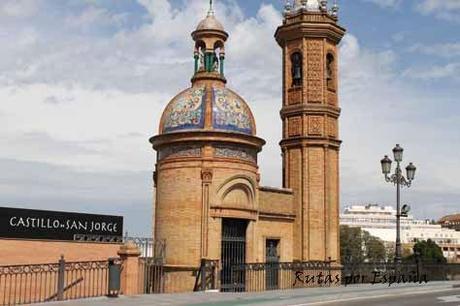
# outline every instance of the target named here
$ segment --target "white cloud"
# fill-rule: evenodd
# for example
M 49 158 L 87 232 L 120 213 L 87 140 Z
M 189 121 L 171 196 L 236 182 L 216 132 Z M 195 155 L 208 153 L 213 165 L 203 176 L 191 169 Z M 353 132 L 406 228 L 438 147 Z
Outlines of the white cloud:
M 68 25 L 56 28 L 45 26 L 49 11 L 39 10 L 40 18 L 27 20 L 17 19 L 14 24 L 0 22 L 8 31 L 0 32 L 0 147 L 0 158 L 8 161 L 9 173 L 1 172 L 0 200 L 19 200 L 36 204 L 68 202 L 70 211 L 80 208 L 73 200 L 86 188 L 82 202 L 107 203 L 116 196 L 118 185 L 108 192 L 109 185 L 120 180 L 137 193 L 136 207 L 151 208 L 151 173 L 154 163 L 154 154 L 147 139 L 157 132 L 160 115 L 167 102 L 178 92 L 189 85 L 193 67 L 193 43 L 189 35 L 206 11 L 206 3 L 202 1 L 186 1 L 179 7 L 172 7 L 167 0 L 140 0 L 148 15 L 135 27 L 126 27 L 125 20 L 118 22 L 118 15 L 107 9 L 93 8 L 95 1 L 91 1 L 82 11 L 58 14 L 55 23 Z M 433 206 L 433 199 L 443 193 L 447 194 L 443 208 L 451 207 L 460 187 L 454 177 L 460 168 L 455 154 L 458 150 L 458 120 L 452 111 L 457 106 L 441 107 L 451 99 L 426 90 L 423 84 L 415 88 L 398 73 L 399 55 L 391 50 L 371 51 L 361 45 L 357 37 L 348 34 L 341 45 L 341 102 L 343 109 L 341 128 L 343 143 L 342 158 L 342 204 L 355 201 L 392 202 L 391 186 L 384 184 L 379 172 L 379 159 L 399 141 L 407 148 L 407 156 L 420 166 L 416 185 L 407 198 L 427 214 L 440 214 L 441 208 Z M 255 114 L 259 136 L 268 140 L 260 159 L 263 185 L 279 185 L 281 178 L 281 161 L 278 143 L 282 133 L 279 112 L 281 105 L 281 50 L 272 36 L 281 21 L 281 14 L 270 5 L 262 5 L 255 17 L 246 17 L 234 1 L 218 1 L 216 9 L 217 15 L 231 36 L 227 44 L 227 75 L 229 86 L 244 96 Z M 29 177 L 49 187 L 43 194 L 34 188 L 35 198 L 25 198 L 21 193 L 31 185 L 19 181 Z M 54 181 L 61 175 L 62 193 L 53 197 Z M 72 191 L 72 176 L 89 182 Z M 101 185 L 86 176 L 89 171 L 99 180 L 106 176 L 108 181 Z M 78 25 L 86 23 L 91 25 L 85 32 Z M 134 177 L 131 181 L 119 179 L 125 175 Z M 90 192 L 101 195 L 96 200 L 89 196 Z M 102 31 L 109 24 L 114 25 L 109 31 Z M 24 163 L 31 169 L 23 173 Z M 132 204 L 125 196 L 126 207 Z M 119 200 L 117 210 L 124 205 Z
M 430 45 L 422 44 L 418 44 L 414 45 L 409 48 L 409 52 L 415 52 L 427 55 L 445 57 L 445 58 L 460 57 L 460 42 L 453 43 L 446 43 Z
M 395 8 L 399 6 L 401 2 L 401 0 L 363 0 L 366 2 L 370 2 L 380 6 L 384 8 Z
M 443 79 L 448 78 L 452 80 L 460 80 L 460 63 L 455 62 L 444 65 L 437 65 L 426 68 L 422 67 L 416 67 L 410 68 L 404 71 L 404 75 L 411 78 L 425 80 L 430 80 Z
M 30 17 L 37 13 L 41 0 L 32 0 L 34 1 L 26 0 L 3 0 L 0 4 L 0 17 L 23 18 Z
M 460 22 L 460 1 L 456 0 L 423 0 L 418 3 L 416 7 L 418 11 L 419 11 L 423 14 L 427 15 L 432 14 L 436 16 L 437 18 L 446 20 L 454 22 Z
M 374 52 L 361 47 L 356 37 L 349 35 L 344 40 L 341 49 L 341 102 L 343 110 L 341 120 L 341 127 L 343 143 L 342 152 L 342 204 L 350 204 L 366 201 L 393 204 L 393 186 L 384 183 L 380 170 L 379 160 L 386 154 L 391 155 L 391 150 L 396 143 L 400 143 L 406 149 L 405 162 L 413 161 L 418 167 L 416 179 L 411 189 L 403 193 L 404 200 L 414 207 L 416 215 L 420 217 L 437 216 L 454 211 L 460 187 L 453 174 L 460 169 L 460 164 L 453 151 L 460 141 L 460 137 L 456 131 L 459 127 L 458 105 L 453 94 L 437 92 L 427 88 L 425 84 L 415 85 L 404 76 L 398 73 L 396 68 L 400 60 L 393 51 Z M 441 207 L 433 203 L 444 203 Z

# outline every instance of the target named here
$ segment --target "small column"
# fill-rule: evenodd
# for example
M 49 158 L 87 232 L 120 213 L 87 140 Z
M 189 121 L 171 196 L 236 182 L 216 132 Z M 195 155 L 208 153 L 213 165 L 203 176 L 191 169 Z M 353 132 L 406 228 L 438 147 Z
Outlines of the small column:
M 219 60 L 220 58 L 220 73 L 221 77 L 224 77 L 224 67 L 225 53 L 220 53 Z
M 201 258 L 203 259 L 208 258 L 208 231 L 209 211 L 210 191 L 210 187 L 212 183 L 213 173 L 212 169 L 206 168 L 202 170 L 202 175 L 201 173 L 202 183 L 202 204 L 201 237 Z
M 132 242 L 128 242 L 127 244 L 121 246 L 118 253 L 122 261 L 121 282 L 121 293 L 128 296 L 140 294 L 139 282 L 140 276 L 139 261 L 139 257 L 141 253 L 138 247 Z
M 195 51 L 194 54 L 194 73 L 196 74 L 198 72 L 199 68 L 199 55 L 198 51 Z

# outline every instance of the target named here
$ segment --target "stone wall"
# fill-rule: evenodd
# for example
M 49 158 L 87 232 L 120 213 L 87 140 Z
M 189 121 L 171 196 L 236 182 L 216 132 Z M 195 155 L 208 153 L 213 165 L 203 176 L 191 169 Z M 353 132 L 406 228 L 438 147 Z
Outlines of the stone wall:
M 117 252 L 122 244 L 95 243 L 91 242 L 61 241 L 39 240 L 0 239 L 0 249 L 2 253 L 0 257 L 0 265 L 40 264 L 41 263 L 56 263 L 63 254 L 67 262 L 78 261 L 89 261 L 106 260 L 111 257 L 118 257 Z

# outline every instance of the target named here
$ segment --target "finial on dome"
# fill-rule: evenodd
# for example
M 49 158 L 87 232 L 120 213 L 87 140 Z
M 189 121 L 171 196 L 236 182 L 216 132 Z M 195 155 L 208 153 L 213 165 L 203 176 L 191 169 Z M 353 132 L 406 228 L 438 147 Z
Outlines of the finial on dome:
M 213 0 L 210 0 L 209 3 L 209 10 L 207 16 L 214 16 L 213 4 Z
M 331 14 L 334 18 L 338 18 L 339 7 L 337 1 L 338 0 L 334 0 L 334 3 L 332 8 L 332 12 Z
M 328 2 L 327 0 L 321 0 L 320 3 L 320 7 L 321 11 L 326 12 L 327 12 Z
M 285 15 L 288 15 L 291 11 L 291 7 L 292 9 L 291 5 L 290 0 L 286 0 L 284 10 Z

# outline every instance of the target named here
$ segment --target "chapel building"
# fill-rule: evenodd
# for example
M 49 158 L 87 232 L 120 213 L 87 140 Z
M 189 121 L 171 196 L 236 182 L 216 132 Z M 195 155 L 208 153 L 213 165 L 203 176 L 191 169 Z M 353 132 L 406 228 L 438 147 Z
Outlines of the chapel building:
M 337 5 L 329 6 L 327 1 L 309 0 L 286 5 L 283 21 L 275 33 L 276 40 L 282 49 L 283 77 L 283 92 L 280 111 L 283 133 L 280 143 L 282 155 L 282 189 L 260 186 L 258 156 L 266 142 L 257 136 L 256 123 L 248 103 L 237 93 L 226 86 L 225 69 L 226 57 L 225 46 L 229 36 L 211 9 L 192 34 L 194 42 L 194 72 L 190 87 L 178 94 L 166 107 L 160 121 L 159 134 L 150 139 L 157 156 L 155 174 L 154 238 L 166 241 L 165 266 L 167 271 L 165 288 L 166 292 L 192 291 L 196 280 L 195 272 L 203 259 L 218 261 L 220 289 L 224 290 L 233 287 L 230 276 L 232 265 L 245 263 L 331 261 L 339 265 L 339 155 L 340 143 L 338 129 L 340 110 L 338 102 L 338 44 L 346 31 L 338 25 Z

